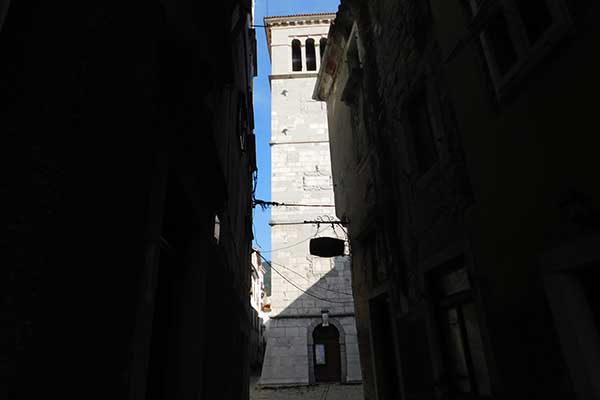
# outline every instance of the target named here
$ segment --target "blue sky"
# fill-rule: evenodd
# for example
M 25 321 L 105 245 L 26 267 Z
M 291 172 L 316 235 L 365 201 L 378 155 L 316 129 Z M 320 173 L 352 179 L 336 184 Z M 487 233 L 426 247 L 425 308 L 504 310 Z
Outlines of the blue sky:
M 268 77 L 271 73 L 271 69 L 264 28 L 257 26 L 258 58 L 258 67 L 259 73 L 254 83 L 255 130 L 257 142 L 258 176 L 258 183 L 256 193 L 256 199 L 271 200 L 271 188 L 270 184 L 271 166 L 270 148 L 269 143 L 271 132 L 270 116 L 271 112 L 270 101 L 270 90 Z M 255 19 L 255 24 L 262 25 L 264 16 L 277 16 L 295 14 L 326 12 L 336 12 L 339 4 L 339 0 L 256 0 Z M 271 238 L 269 222 L 271 210 L 263 211 L 258 206 L 254 211 L 254 231 L 255 239 L 253 245 L 257 248 L 266 251 L 271 250 Z M 264 255 L 269 259 L 269 254 Z

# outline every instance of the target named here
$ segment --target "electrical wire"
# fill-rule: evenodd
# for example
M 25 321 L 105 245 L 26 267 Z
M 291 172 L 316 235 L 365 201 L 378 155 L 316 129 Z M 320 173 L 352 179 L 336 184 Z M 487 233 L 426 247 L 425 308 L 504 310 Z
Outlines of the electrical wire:
M 262 247 L 258 240 L 258 238 L 256 232 L 256 228 L 254 222 L 254 217 L 253 219 L 252 224 L 254 239 L 254 241 L 256 244 L 261 250 L 262 252 Z
M 296 271 L 290 268 L 278 263 L 274 263 L 273 261 L 270 261 L 270 265 L 274 264 L 287 270 L 295 274 L 309 282 L 310 282 L 310 280 Z M 313 284 L 313 286 L 322 290 L 328 291 L 333 293 L 340 294 L 348 296 L 353 296 L 353 294 L 334 290 L 315 284 Z
M 270 201 L 266 201 L 258 199 L 254 199 L 254 206 L 259 206 L 264 209 L 270 207 L 309 207 L 324 208 L 328 207 L 332 208 L 336 205 L 326 204 L 328 205 L 318 204 L 309 204 L 287 203 L 283 203 Z
M 293 282 L 286 277 L 275 268 L 271 265 L 271 269 L 279 275 L 285 280 L 297 289 L 307 295 L 316 299 L 327 302 L 337 304 L 353 304 L 353 302 L 347 302 L 335 301 L 327 299 L 325 299 L 310 293 L 306 291 L 298 286 Z
M 329 228 L 329 227 L 322 229 L 318 230 L 313 237 L 310 237 L 300 242 L 294 244 L 290 246 L 272 250 L 268 251 L 260 251 L 260 253 L 272 253 L 276 251 L 282 250 L 296 246 L 312 239 L 325 230 Z M 260 254 L 261 258 L 270 264 L 274 264 L 287 270 L 297 275 L 303 279 L 310 282 L 310 280 L 296 271 L 282 264 L 277 263 L 268 260 Z M 313 286 L 321 289 L 335 293 L 349 296 L 353 296 L 353 294 L 334 290 L 315 284 Z M 331 228 L 335 229 L 332 224 Z
M 306 242 L 312 239 L 315 236 L 312 236 L 294 244 L 288 246 L 270 250 L 260 251 L 263 253 L 271 253 L 287 249 L 294 247 L 298 245 Z M 328 228 L 325 228 L 318 230 L 316 234 L 318 234 L 322 232 Z
M 267 260 L 262 254 L 258 253 L 260 257 L 270 265 L 272 269 L 280 275 L 290 283 L 300 290 L 308 294 L 308 293 L 296 286 L 273 267 L 273 264 L 283 268 L 296 274 L 309 282 L 308 278 L 305 277 L 301 275 L 297 272 L 283 265 Z M 327 291 L 338 294 L 340 294 L 348 296 L 353 296 L 353 294 L 349 293 L 341 292 L 337 291 L 327 288 L 314 284 L 313 287 L 316 287 L 321 289 Z M 330 300 L 325 300 L 328 301 Z
M 256 233 L 256 225 L 254 224 L 254 220 L 257 218 L 254 218 L 256 214 L 256 210 L 253 209 L 252 212 L 252 232 L 254 236 L 254 241 L 256 244 L 261 250 L 262 252 L 262 247 L 260 243 L 258 241 L 258 236 Z
M 354 304 L 354 301 L 347 302 L 330 300 L 315 295 L 301 288 L 296 284 L 286 277 L 280 272 L 275 268 L 273 267 L 273 263 L 265 258 L 260 252 L 256 253 L 265 261 L 270 264 L 271 271 L 274 271 L 294 287 L 303 293 L 309 296 L 322 301 L 327 302 L 334 304 Z M 336 292 L 330 289 L 323 288 L 321 289 L 336 293 L 340 293 L 341 292 Z M 234 251 L 236 258 L 239 258 L 238 252 Z M 237 247 L 236 241 L 233 241 L 234 246 Z M 224 222 L 229 220 L 225 218 L 223 222 Z M 350 293 L 346 295 L 352 296 Z M 320 287 L 316 285 L 312 286 Z M 284 265 L 283 267 L 287 269 Z

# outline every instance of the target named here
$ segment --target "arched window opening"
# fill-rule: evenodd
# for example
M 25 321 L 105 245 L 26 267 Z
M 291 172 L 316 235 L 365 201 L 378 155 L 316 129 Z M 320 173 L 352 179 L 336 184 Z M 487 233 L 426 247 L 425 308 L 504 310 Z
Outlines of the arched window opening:
M 299 40 L 295 39 L 292 42 L 292 70 L 295 71 L 301 71 L 302 69 L 302 60 L 301 47 L 301 43 Z
M 321 38 L 319 43 L 320 49 L 320 54 L 321 60 L 323 57 L 326 49 L 327 43 L 327 39 L 325 38 Z
M 307 39 L 306 42 L 306 46 L 307 70 L 310 71 L 314 71 L 317 69 L 316 64 L 315 39 Z

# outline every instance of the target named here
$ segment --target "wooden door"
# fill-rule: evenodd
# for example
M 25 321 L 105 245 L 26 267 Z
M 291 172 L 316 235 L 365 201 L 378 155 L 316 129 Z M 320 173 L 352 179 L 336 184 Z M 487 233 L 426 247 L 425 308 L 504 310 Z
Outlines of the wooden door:
M 340 349 L 339 332 L 334 326 L 330 325 L 326 327 L 319 325 L 313 333 L 314 344 L 313 348 L 315 379 L 318 382 L 341 382 L 341 364 Z

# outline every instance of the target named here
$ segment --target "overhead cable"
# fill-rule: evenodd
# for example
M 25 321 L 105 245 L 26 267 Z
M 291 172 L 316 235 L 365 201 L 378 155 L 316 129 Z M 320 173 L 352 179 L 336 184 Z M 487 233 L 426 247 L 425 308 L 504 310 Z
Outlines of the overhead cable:
M 289 203 L 266 201 L 258 199 L 253 200 L 254 206 L 259 206 L 265 209 L 269 207 L 314 207 L 318 208 L 331 207 L 335 207 L 335 205 L 327 204 L 328 205 L 318 204 L 307 204 Z
M 264 253 L 271 253 L 287 249 L 294 247 L 298 245 L 306 242 L 312 239 L 315 236 L 311 236 L 301 241 L 288 246 L 283 247 L 275 249 L 262 251 L 260 252 Z M 318 230 L 316 234 L 318 234 L 324 231 L 326 228 Z
M 353 302 L 348 302 L 336 301 L 323 298 L 310 293 L 307 291 L 301 288 L 294 283 L 286 277 L 275 268 L 271 265 L 272 270 L 274 271 L 294 287 L 305 294 L 316 299 L 327 302 L 331 303 L 340 304 L 353 304 Z
M 277 270 L 277 269 L 273 267 L 273 264 L 284 268 L 298 275 L 304 279 L 309 280 L 303 276 L 289 268 L 285 266 L 268 260 L 261 254 L 257 253 L 260 257 L 270 265 L 273 270 L 281 276 L 287 281 L 295 287 L 307 294 L 312 295 L 300 288 Z M 314 284 L 313 286 L 321 289 L 322 290 L 328 291 L 333 293 L 340 294 L 348 296 L 352 296 L 354 294 L 337 291 Z M 330 301 L 329 299 L 324 301 Z M 342 303 L 347 303 L 346 301 Z
M 311 287 L 314 287 L 327 291 L 348 296 L 353 296 L 353 294 L 334 290 L 318 285 L 316 283 Z M 287 270 L 310 282 L 310 280 L 296 271 L 286 266 L 281 264 L 275 263 L 271 261 L 270 264 L 272 265 L 274 264 Z

